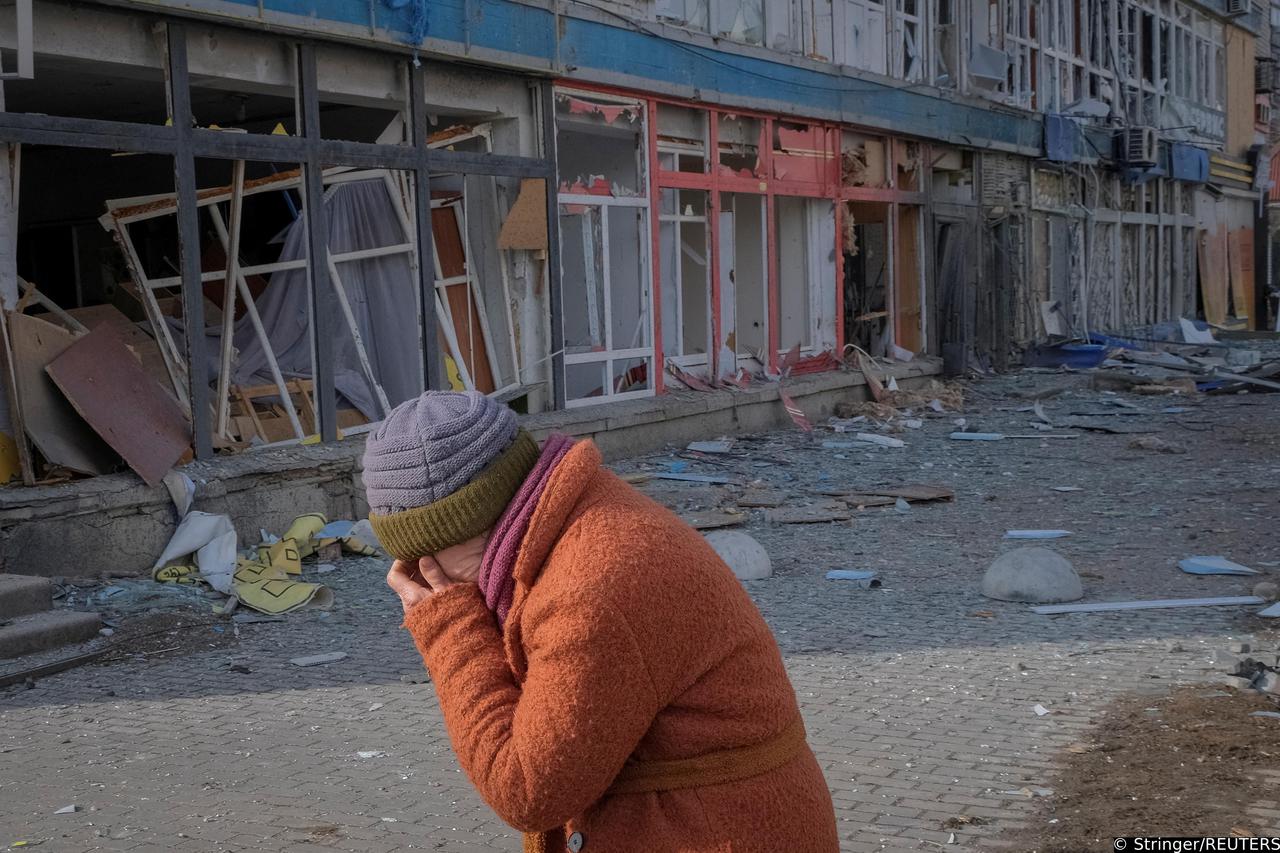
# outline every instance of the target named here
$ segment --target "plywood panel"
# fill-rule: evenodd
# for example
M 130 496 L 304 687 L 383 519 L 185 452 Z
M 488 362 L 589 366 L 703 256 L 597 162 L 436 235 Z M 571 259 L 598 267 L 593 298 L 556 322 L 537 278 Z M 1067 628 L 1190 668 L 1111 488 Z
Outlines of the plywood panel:
M 1244 319 L 1250 319 L 1253 313 L 1254 295 L 1253 230 L 1248 228 L 1241 228 L 1230 232 L 1228 236 L 1228 266 L 1230 277 L 1230 289 L 1232 305 L 1232 316 Z
M 479 308 L 469 281 L 445 286 L 445 295 L 453 321 L 453 328 L 463 360 L 477 390 L 483 393 L 491 393 L 497 388 L 489 359 Z M 459 219 L 452 207 L 433 209 L 432 214 L 433 239 L 442 274 L 446 278 L 461 277 L 468 274 L 464 243 L 459 228 Z
M 519 194 L 502 225 L 499 236 L 499 248 L 508 249 L 543 250 L 548 247 L 547 211 L 546 200 L 546 182 L 541 179 L 524 179 L 521 183 Z
M 186 452 L 190 445 L 189 425 L 177 404 L 143 370 L 116 331 L 109 324 L 101 326 L 75 341 L 47 366 L 47 372 L 78 413 L 129 465 L 149 485 L 157 485 L 166 473 Z
M 1202 229 L 1199 233 L 1199 260 L 1201 299 L 1203 303 L 1206 321 L 1216 325 L 1221 325 L 1225 323 L 1227 315 L 1227 278 L 1226 269 L 1227 261 L 1226 232 L 1224 227 L 1220 227 L 1212 233 Z
M 108 473 L 115 467 L 117 457 L 80 416 L 46 374 L 45 368 L 76 341 L 76 335 L 61 327 L 32 316 L 16 313 L 9 317 L 18 400 L 22 408 L 24 429 L 47 461 L 80 473 L 95 475 Z
M 1226 24 L 1224 28 L 1227 102 L 1226 109 L 1226 120 L 1225 153 L 1229 156 L 1241 160 L 1246 159 L 1254 138 L 1254 100 L 1242 94 L 1254 92 L 1255 45 L 1253 36 L 1241 28 Z
M 897 345 L 914 352 L 919 352 L 923 349 L 922 334 L 922 312 L 919 235 L 920 211 L 918 207 L 902 205 L 899 209 L 898 225 L 895 236 L 897 244 L 896 248 L 897 270 L 894 281 L 895 295 L 894 306 L 895 340 Z
M 112 305 L 105 304 L 66 310 L 68 314 L 77 320 L 91 331 L 104 324 L 110 324 L 117 332 L 141 363 L 146 373 L 154 379 L 166 390 L 170 389 L 171 381 L 160 349 L 156 340 Z

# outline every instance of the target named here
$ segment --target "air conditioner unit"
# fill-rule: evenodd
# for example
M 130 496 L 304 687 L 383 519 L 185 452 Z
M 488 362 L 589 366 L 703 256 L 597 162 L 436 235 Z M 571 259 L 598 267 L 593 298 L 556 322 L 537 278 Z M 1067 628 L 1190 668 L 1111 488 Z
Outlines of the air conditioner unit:
M 1155 127 L 1133 126 L 1121 129 L 1117 135 L 1117 159 L 1128 166 L 1153 166 L 1157 164 L 1158 146 L 1158 135 Z
M 1259 60 L 1255 66 L 1255 91 L 1261 93 L 1269 93 L 1275 91 L 1276 66 L 1274 62 L 1270 60 Z
M 1225 13 L 1230 16 L 1238 16 L 1247 14 L 1250 10 L 1250 0 L 1225 0 Z

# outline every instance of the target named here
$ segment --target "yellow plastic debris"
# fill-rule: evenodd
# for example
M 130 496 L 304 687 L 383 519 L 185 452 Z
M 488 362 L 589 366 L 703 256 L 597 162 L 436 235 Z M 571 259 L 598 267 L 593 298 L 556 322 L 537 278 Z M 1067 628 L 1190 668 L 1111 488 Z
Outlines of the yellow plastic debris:
M 203 582 L 197 567 L 193 565 L 169 565 L 154 569 L 152 573 L 153 580 L 163 583 L 174 583 L 192 585 L 198 584 Z
M 234 577 L 234 587 L 241 604 L 263 613 L 277 615 L 309 607 L 328 610 L 333 604 L 332 591 L 322 585 L 291 580 L 282 569 L 242 559 Z
M 294 540 L 300 559 L 304 559 L 314 554 L 317 549 L 331 540 L 321 541 L 315 539 L 315 535 L 327 524 L 327 518 L 322 513 L 309 513 L 296 518 L 282 537 L 283 540 Z
M 283 570 L 286 574 L 297 575 L 302 574 L 301 554 L 297 542 L 291 538 L 285 538 L 275 543 L 258 545 L 258 562 L 264 565 Z
M 354 536 L 349 536 L 341 540 L 344 551 L 363 556 L 378 556 L 380 551 Z

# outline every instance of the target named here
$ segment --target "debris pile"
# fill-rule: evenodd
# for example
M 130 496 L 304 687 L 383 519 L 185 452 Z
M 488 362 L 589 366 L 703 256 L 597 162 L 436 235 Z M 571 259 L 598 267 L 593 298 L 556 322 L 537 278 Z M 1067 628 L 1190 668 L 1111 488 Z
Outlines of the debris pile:
M 1249 643 L 1236 643 L 1224 652 L 1217 652 L 1214 659 L 1215 667 L 1220 667 L 1223 673 L 1221 682 L 1240 690 L 1251 690 L 1274 695 L 1280 695 L 1280 651 L 1255 649 Z

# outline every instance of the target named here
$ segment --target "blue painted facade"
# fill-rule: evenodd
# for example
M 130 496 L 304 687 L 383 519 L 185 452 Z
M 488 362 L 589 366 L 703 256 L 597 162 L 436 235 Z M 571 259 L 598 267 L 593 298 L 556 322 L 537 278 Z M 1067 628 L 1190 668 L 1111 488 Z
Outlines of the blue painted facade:
M 872 77 L 842 73 L 831 65 L 736 43 L 732 51 L 718 50 L 681 31 L 659 25 L 634 22 L 595 7 L 580 14 L 559 14 L 543 7 L 504 0 L 432 0 L 427 5 L 428 23 L 423 53 L 587 82 L 611 84 L 722 104 L 840 122 L 975 147 L 985 147 L 1037 156 L 1042 152 L 1043 128 L 1039 115 L 916 85 L 908 87 Z M 407 51 L 414 5 L 392 8 L 379 0 L 265 0 L 194 0 L 184 3 L 155 2 L 130 5 L 248 24 Z

